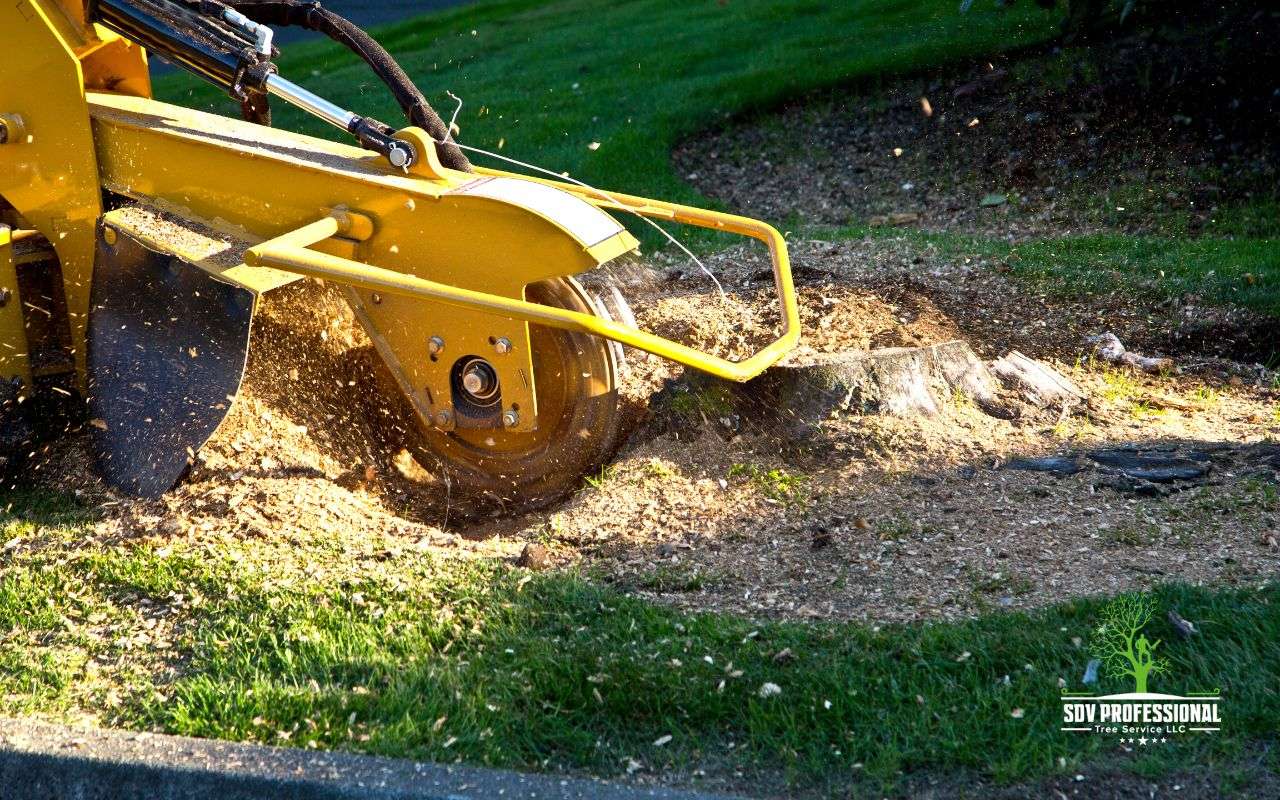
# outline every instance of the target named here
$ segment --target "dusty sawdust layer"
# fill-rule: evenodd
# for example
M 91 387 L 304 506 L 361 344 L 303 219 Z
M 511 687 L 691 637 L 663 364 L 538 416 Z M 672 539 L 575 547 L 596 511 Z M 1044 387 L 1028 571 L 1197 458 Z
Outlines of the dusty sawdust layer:
M 1229 582 L 1267 579 L 1278 565 L 1275 439 L 1280 432 L 1273 373 L 1204 353 L 1198 328 L 1222 325 L 1233 313 L 1151 308 L 1116 298 L 1065 302 L 1021 288 L 985 266 L 909 252 L 905 243 L 871 241 L 792 243 L 803 281 L 807 345 L 796 355 L 853 345 L 928 344 L 963 337 L 988 359 L 1014 348 L 1052 364 L 1086 390 L 1090 403 L 1065 413 L 1001 421 L 960 397 L 935 418 L 845 417 L 825 424 L 821 440 L 799 448 L 764 431 L 732 435 L 716 427 L 667 432 L 627 450 L 604 480 L 528 531 L 559 542 L 566 561 L 585 561 L 631 590 L 692 609 L 714 608 L 763 616 L 897 620 L 966 616 L 990 607 L 1028 607 L 1076 595 L 1116 591 L 1166 580 Z M 1146 497 L 1125 490 L 1107 471 L 1093 468 L 1065 477 L 1000 468 L 1016 456 L 1064 453 L 1076 456 L 1117 445 L 1208 459 L 1209 471 L 1202 481 L 1169 485 Z M 1175 358 L 1181 374 L 1150 377 L 1089 362 L 1084 339 L 1102 326 Z M 743 259 L 736 268 L 719 263 L 729 291 L 755 289 L 763 276 Z M 683 301 L 697 274 L 674 278 L 655 294 L 656 308 Z M 736 327 L 731 338 L 716 338 L 730 353 L 742 352 Z M 716 321 L 699 321 L 695 335 Z
M 792 242 L 806 335 L 795 361 L 825 352 L 967 339 L 985 359 L 1016 349 L 1057 366 L 1091 396 L 1088 404 L 1064 413 L 1001 421 L 958 397 L 935 417 L 848 416 L 826 422 L 818 439 L 799 447 L 765 430 L 733 435 L 713 422 L 690 429 L 642 422 L 612 465 L 556 510 L 513 519 L 456 520 L 438 483 L 386 434 L 404 422 L 377 401 L 367 345 L 338 294 L 312 283 L 289 287 L 269 302 L 258 320 L 245 386 L 233 409 L 180 485 L 158 502 L 138 503 L 111 496 L 91 478 L 78 441 L 62 447 L 42 471 L 50 481 L 104 504 L 98 538 L 161 538 L 254 555 L 284 571 L 342 579 L 380 553 L 413 550 L 470 557 L 514 559 L 530 540 L 548 545 L 555 565 L 587 567 L 630 591 L 693 609 L 720 609 L 770 617 L 894 620 L 964 616 L 992 606 L 1022 607 L 1164 580 L 1211 581 L 1261 580 L 1278 565 L 1275 475 L 1262 445 L 1280 436 L 1280 399 L 1268 370 L 1205 353 L 1197 329 L 1244 324 L 1235 312 L 1142 307 L 1113 299 L 1062 302 L 1012 283 L 983 264 L 951 259 L 901 240 L 879 239 L 836 243 Z M 672 262 L 621 270 L 613 277 L 630 297 L 642 325 L 725 355 L 742 356 L 777 332 L 764 255 L 737 249 L 711 261 L 727 292 L 722 299 L 698 272 Z M 1093 470 L 1062 477 L 999 468 L 1016 455 L 1085 451 L 1116 443 L 1209 452 L 1213 467 L 1205 481 L 1150 498 L 1115 490 Z M 1130 343 L 1176 358 L 1181 375 L 1142 376 L 1090 363 L 1082 340 L 1105 326 Z M 676 373 L 665 361 L 630 352 L 626 376 L 628 397 L 642 401 Z

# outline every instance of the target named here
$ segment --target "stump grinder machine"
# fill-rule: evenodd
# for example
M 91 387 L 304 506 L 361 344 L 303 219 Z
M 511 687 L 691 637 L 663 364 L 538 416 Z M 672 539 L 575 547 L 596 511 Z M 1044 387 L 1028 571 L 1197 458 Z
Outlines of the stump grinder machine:
M 772 227 L 752 219 L 473 166 L 444 123 L 392 57 L 365 32 L 313 1 L 290 0 L 6 0 L 0 7 L 0 435 L 6 453 L 31 453 L 35 441 L 82 427 L 91 437 L 101 476 L 123 492 L 159 496 L 180 479 L 236 397 L 245 367 L 252 317 L 261 296 L 306 276 L 339 286 L 385 367 L 389 392 L 399 392 L 411 413 L 416 451 L 456 492 L 502 507 L 530 506 L 559 495 L 611 455 L 619 427 L 617 360 L 624 344 L 730 380 L 747 380 L 783 356 L 798 341 L 799 325 L 784 241 Z M 728 361 L 643 331 L 624 313 L 610 312 L 573 277 L 636 250 L 639 242 L 620 221 L 634 216 L 740 234 L 764 242 L 772 258 L 781 322 L 781 337 L 743 361 Z M 320 31 L 357 53 L 402 106 L 408 125 L 398 128 L 347 110 L 284 78 L 274 62 L 273 29 L 286 24 Z M 159 57 L 214 84 L 240 104 L 240 120 L 152 100 L 147 55 Z M 271 97 L 307 111 L 350 135 L 349 145 L 270 127 Z

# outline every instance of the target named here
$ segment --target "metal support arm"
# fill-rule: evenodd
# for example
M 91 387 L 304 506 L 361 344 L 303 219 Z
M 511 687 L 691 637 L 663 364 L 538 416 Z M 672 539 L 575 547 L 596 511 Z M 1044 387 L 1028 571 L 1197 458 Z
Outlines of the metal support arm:
M 613 207 L 696 226 L 727 231 L 759 240 L 767 246 L 772 260 L 776 291 L 782 308 L 782 331 L 780 337 L 744 361 L 730 361 L 630 326 L 586 314 L 537 304 L 519 299 L 465 289 L 311 250 L 310 246 L 350 229 L 354 220 L 364 220 L 363 216 L 340 211 L 249 249 L 244 258 L 249 265 L 269 267 L 374 291 L 427 299 L 464 308 L 607 338 L 731 381 L 748 381 L 782 358 L 798 341 L 801 328 L 785 241 L 776 229 L 763 222 L 724 213 L 622 195 L 609 195 L 622 204 L 604 203 L 576 187 L 549 181 L 603 207 Z

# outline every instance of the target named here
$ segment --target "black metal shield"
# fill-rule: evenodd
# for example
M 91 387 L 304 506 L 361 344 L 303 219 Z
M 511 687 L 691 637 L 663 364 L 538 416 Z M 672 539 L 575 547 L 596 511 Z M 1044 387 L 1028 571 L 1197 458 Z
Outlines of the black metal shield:
M 254 297 L 251 291 L 218 280 L 204 270 L 170 254 L 152 250 L 124 231 L 118 229 L 112 245 L 99 236 L 88 332 L 89 401 L 92 430 L 101 473 L 110 484 L 133 495 L 156 498 L 172 487 L 225 416 L 240 385 L 246 362 Z

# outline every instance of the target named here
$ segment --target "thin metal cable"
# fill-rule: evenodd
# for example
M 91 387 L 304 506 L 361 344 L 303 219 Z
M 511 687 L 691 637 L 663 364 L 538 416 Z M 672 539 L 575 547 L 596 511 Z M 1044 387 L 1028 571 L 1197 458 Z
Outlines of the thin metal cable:
M 681 250 L 714 284 L 722 301 L 727 301 L 727 296 L 720 282 L 704 263 L 683 244 L 661 226 L 648 217 L 639 213 L 602 190 L 596 188 L 565 173 L 557 173 L 539 166 L 480 148 L 451 141 L 450 143 L 462 149 L 481 154 L 548 175 L 554 178 L 566 180 L 591 192 L 629 212 L 655 229 L 669 242 Z M 450 131 L 462 108 L 462 100 L 450 91 L 445 92 L 457 103 L 450 122 Z

